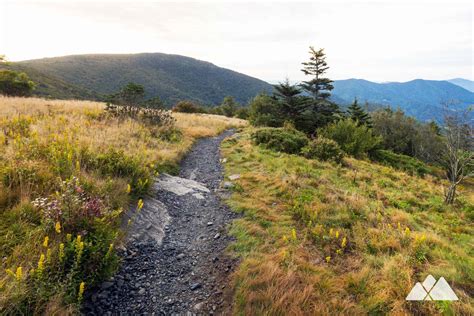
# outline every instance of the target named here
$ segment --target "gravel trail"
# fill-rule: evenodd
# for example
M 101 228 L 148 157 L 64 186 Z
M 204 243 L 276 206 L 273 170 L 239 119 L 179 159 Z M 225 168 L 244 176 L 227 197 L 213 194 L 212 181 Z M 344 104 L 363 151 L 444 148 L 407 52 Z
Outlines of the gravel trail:
M 220 161 L 220 143 L 224 138 L 232 135 L 233 131 L 229 130 L 216 137 L 200 139 L 182 161 L 179 176 L 161 175 L 155 184 L 153 195 L 144 200 L 145 206 L 134 218 L 128 234 L 129 238 L 126 247 L 119 252 L 122 258 L 122 264 L 115 276 L 87 295 L 82 312 L 87 315 L 123 315 L 222 314 L 230 311 L 226 297 L 230 273 L 237 262 L 223 253 L 232 239 L 226 234 L 227 226 L 237 216 L 219 198 L 224 192 L 220 188 L 223 177 L 222 167 Z

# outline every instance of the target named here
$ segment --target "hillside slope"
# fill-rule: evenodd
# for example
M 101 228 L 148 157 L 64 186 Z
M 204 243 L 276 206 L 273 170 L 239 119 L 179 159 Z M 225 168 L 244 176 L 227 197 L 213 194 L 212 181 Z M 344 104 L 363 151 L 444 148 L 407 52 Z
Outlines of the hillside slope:
M 423 80 L 419 79 L 401 83 L 396 82 L 390 83 L 376 83 L 361 79 L 335 80 L 333 94 L 337 100 L 343 100 L 347 103 L 352 102 L 356 96 L 362 102 L 368 101 L 370 103 L 389 106 L 394 108 L 399 107 L 404 110 L 407 114 L 415 117 L 421 120 L 441 120 L 443 112 L 443 103 L 453 101 L 456 103 L 456 107 L 464 109 L 470 105 L 474 104 L 474 93 L 446 81 Z
M 225 96 L 232 95 L 238 102 L 246 103 L 254 96 L 263 91 L 271 91 L 272 87 L 267 83 L 258 79 L 230 70 L 218 67 L 210 63 L 183 56 L 158 53 L 145 53 L 141 54 L 116 54 L 78 55 L 23 61 L 15 64 L 30 68 L 73 85 L 102 94 L 108 94 L 113 93 L 129 82 L 135 82 L 144 86 L 148 97 L 158 96 L 170 105 L 179 100 L 186 99 L 194 100 L 206 104 L 219 104 Z
M 474 207 L 472 201 L 473 191 L 460 187 L 458 202 L 451 206 L 443 205 L 443 189 L 445 181 L 433 176 L 418 177 L 368 161 L 346 158 L 342 166 L 275 152 L 253 144 L 250 138 L 252 130 L 247 129 L 237 137 L 227 140 L 223 146 L 227 176 L 238 174 L 239 178 L 233 181 L 234 192 L 228 201 L 232 208 L 244 215 L 236 220 L 230 229 L 237 241 L 229 248 L 242 259 L 233 281 L 234 315 L 474 315 L 474 305 L 472 294 L 474 289 L 473 228 L 472 222 Z M 437 279 L 443 276 L 459 297 L 459 301 L 436 304 L 405 301 L 406 296 L 417 282 L 422 282 L 430 273 Z
M 461 87 L 469 91 L 474 92 L 474 81 L 461 78 L 456 78 L 454 79 L 448 80 L 448 82 L 452 83 Z
M 93 100 L 97 100 L 102 98 L 101 95 L 91 90 L 68 83 L 54 76 L 49 75 L 28 66 L 15 63 L 10 63 L 8 64 L 0 64 L 0 69 L 7 69 L 27 73 L 31 80 L 35 82 L 36 84 L 33 94 L 42 98 L 61 99 Z

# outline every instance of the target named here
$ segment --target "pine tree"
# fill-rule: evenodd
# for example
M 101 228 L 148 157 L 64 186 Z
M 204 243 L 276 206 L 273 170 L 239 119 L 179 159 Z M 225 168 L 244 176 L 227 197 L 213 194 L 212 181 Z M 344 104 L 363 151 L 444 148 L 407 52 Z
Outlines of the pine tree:
M 293 120 L 310 106 L 305 98 L 300 96 L 301 90 L 295 85 L 291 85 L 287 78 L 284 82 L 274 86 L 276 91 L 274 94 L 274 98 L 280 101 L 280 105 L 283 113 L 291 120 Z
M 301 71 L 306 75 L 314 76 L 314 78 L 308 81 L 304 81 L 301 85 L 302 88 L 313 95 L 314 98 L 318 100 L 323 100 L 328 99 L 330 95 L 329 91 L 333 90 L 332 80 L 322 77 L 329 68 L 327 65 L 324 49 L 315 50 L 314 47 L 310 46 L 310 60 L 307 62 L 303 62 L 304 67 Z
M 357 98 L 355 98 L 353 103 L 348 107 L 348 111 L 347 111 L 349 115 L 352 120 L 357 122 L 359 126 L 361 125 L 365 125 L 369 127 L 372 127 L 372 122 L 370 116 L 358 103 Z

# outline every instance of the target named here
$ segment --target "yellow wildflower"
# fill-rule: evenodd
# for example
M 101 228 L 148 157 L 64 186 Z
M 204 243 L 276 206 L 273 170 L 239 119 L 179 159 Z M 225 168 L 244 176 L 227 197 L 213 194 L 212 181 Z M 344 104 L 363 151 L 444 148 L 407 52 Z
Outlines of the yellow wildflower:
M 410 231 L 409 227 L 406 227 L 405 231 L 405 235 L 409 236 L 410 235 Z
M 333 231 L 332 227 L 329 231 L 329 235 L 332 236 L 333 232 Z
M 343 237 L 341 244 L 341 246 L 343 249 L 346 245 L 346 241 L 347 243 L 346 237 Z
M 336 231 L 335 235 L 336 239 L 339 238 L 339 231 Z
M 72 238 L 72 235 L 68 233 L 66 236 L 66 240 L 69 242 L 71 242 Z
M 15 276 L 18 281 L 20 281 L 21 280 L 23 276 L 22 267 L 20 266 L 21 267 L 17 267 L 16 273 Z
M 47 236 L 44 238 L 43 247 L 47 248 L 48 247 L 49 237 Z
M 130 226 L 132 222 L 132 221 L 130 218 L 127 222 L 127 225 Z
M 60 243 L 59 246 L 59 252 L 58 257 L 59 255 L 59 260 L 61 261 L 63 260 L 65 256 L 64 249 L 64 243 Z
M 41 253 L 40 258 L 38 262 L 37 272 L 41 275 L 44 269 L 45 256 L 46 255 L 42 254 Z
M 82 300 L 85 289 L 85 282 L 81 282 L 79 286 L 78 297 L 78 302 L 81 302 Z
M 331 256 L 327 256 L 325 259 L 327 263 L 329 263 L 331 259 Z
M 56 233 L 59 233 L 57 234 L 61 233 L 61 225 L 59 221 L 57 223 L 56 221 L 55 228 Z
M 297 236 L 296 231 L 293 227 L 292 232 L 292 239 L 295 240 L 297 239 Z
M 127 185 L 126 193 L 129 194 L 131 193 L 131 186 L 132 185 L 128 184 Z
M 137 206 L 139 211 L 140 210 L 143 208 L 144 204 L 142 199 L 139 199 L 138 202 Z

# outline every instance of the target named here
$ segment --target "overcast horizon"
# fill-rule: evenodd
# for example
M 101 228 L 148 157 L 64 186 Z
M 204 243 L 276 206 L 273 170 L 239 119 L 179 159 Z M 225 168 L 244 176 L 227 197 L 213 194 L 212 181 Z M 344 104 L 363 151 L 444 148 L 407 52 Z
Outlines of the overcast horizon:
M 417 79 L 443 80 L 455 78 L 473 79 L 473 8 L 470 1 L 429 3 L 425 1 L 334 2 L 258 2 L 237 3 L 193 2 L 160 3 L 151 1 L 117 4 L 110 1 L 73 1 L 69 2 L 47 1 L 26 2 L 28 1 L 0 2 L 0 54 L 4 54 L 12 61 L 80 54 L 134 53 L 153 52 L 182 55 L 202 60 L 270 82 L 277 82 L 288 78 L 292 81 L 304 80 L 300 64 L 308 58 L 308 45 L 325 48 L 330 69 L 327 75 L 332 79 L 359 78 L 377 82 L 401 82 Z

